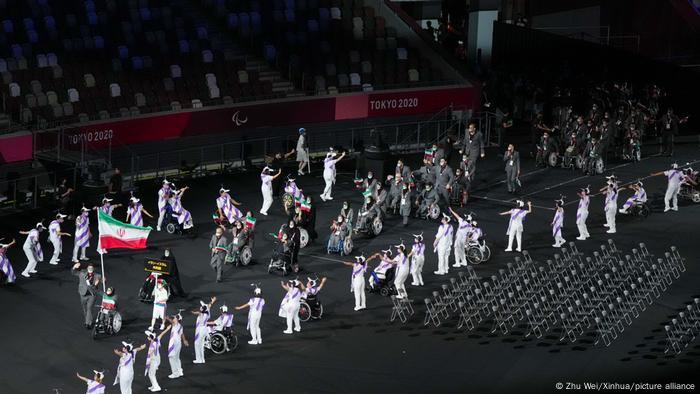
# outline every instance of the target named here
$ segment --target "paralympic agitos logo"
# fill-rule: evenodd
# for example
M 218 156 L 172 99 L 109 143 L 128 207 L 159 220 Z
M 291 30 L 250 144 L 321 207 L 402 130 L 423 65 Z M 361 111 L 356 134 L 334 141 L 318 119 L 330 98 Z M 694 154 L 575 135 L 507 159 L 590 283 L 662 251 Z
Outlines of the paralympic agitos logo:
M 247 117 L 243 118 L 240 114 L 240 111 L 236 111 L 233 115 L 231 119 L 233 123 L 237 126 L 239 126 L 243 125 L 247 123 L 248 119 Z

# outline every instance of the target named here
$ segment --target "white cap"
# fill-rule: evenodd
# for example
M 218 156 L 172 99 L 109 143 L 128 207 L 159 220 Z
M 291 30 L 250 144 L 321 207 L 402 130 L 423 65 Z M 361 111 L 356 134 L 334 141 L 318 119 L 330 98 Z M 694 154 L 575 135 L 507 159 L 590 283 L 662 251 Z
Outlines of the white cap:
M 35 228 L 44 228 L 44 226 L 42 222 L 38 222 L 35 226 Z
M 100 380 L 104 378 L 104 373 L 103 371 L 99 371 L 93 370 L 94 374 L 99 377 Z
M 227 193 L 231 190 L 228 189 L 225 189 L 222 187 L 219 191 L 219 193 Z
M 103 203 L 108 202 L 114 201 L 112 200 L 114 199 L 110 199 L 106 197 L 105 196 L 102 200 Z
M 516 206 L 520 208 L 520 207 L 524 207 L 525 204 L 524 201 L 520 200 L 516 200 Z
M 147 337 L 151 338 L 155 338 L 156 334 L 153 332 L 149 330 L 146 330 L 144 333 Z
M 168 184 L 168 185 L 172 183 L 170 182 L 166 179 L 164 179 L 163 182 L 163 184 Z
M 363 255 L 359 255 L 361 256 L 355 256 L 355 260 L 358 262 L 364 263 L 366 261 L 366 257 Z
M 62 219 L 67 217 L 68 216 L 60 213 L 59 212 L 56 216 L 57 219 L 61 218 Z
M 130 200 L 131 202 L 135 203 L 139 203 L 140 201 L 141 200 L 135 197 L 131 197 Z
M 228 307 L 226 305 L 222 305 L 220 308 L 221 311 L 225 313 L 228 312 Z
M 256 286 L 255 290 L 254 288 L 254 293 L 255 295 L 259 295 L 261 294 L 261 290 L 260 288 Z
M 84 206 L 82 206 L 81 211 L 84 212 L 88 212 L 91 210 L 89 209 Z

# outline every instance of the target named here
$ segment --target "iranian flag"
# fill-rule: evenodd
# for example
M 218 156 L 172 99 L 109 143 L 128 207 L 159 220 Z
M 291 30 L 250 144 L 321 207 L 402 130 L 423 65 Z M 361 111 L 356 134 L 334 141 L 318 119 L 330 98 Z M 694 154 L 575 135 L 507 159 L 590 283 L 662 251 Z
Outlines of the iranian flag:
M 138 249 L 142 249 L 146 247 L 147 239 L 152 227 L 141 227 L 121 222 L 108 215 L 101 210 L 98 210 L 98 223 L 99 233 L 98 250 L 105 250 L 117 248 Z

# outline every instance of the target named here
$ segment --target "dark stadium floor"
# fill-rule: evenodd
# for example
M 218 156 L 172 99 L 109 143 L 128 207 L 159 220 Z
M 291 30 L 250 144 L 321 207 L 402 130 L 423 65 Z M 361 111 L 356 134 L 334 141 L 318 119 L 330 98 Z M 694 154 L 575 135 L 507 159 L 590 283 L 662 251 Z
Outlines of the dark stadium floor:
M 593 337 L 585 335 L 575 343 L 559 342 L 559 332 L 548 331 L 541 339 L 523 339 L 524 326 L 517 327 L 508 335 L 490 334 L 491 323 L 483 323 L 471 333 L 456 329 L 456 317 L 437 328 L 422 326 L 424 307 L 422 299 L 457 273 L 453 267 L 445 278 L 433 275 L 438 260 L 431 251 L 426 252 L 425 287 L 418 289 L 407 284 L 410 297 L 415 300 L 416 313 L 408 323 L 390 322 L 391 300 L 367 293 L 367 311 L 353 312 L 354 301 L 350 291 L 350 270 L 339 263 L 340 257 L 324 253 L 328 222 L 339 210 L 344 199 L 351 200 L 356 211 L 362 198 L 352 185 L 351 169 L 340 168 L 332 202 L 318 203 L 317 230 L 322 238 L 299 253 L 302 266 L 308 271 L 330 278 L 320 296 L 325 307 L 324 319 L 303 324 L 301 334 L 282 335 L 284 321 L 276 315 L 283 295 L 279 275 L 266 273 L 270 250 L 269 232 L 276 231 L 284 217 L 277 198 L 269 217 L 259 217 L 253 266 L 226 269 L 224 282 L 216 284 L 209 263 L 208 242 L 214 227 L 210 218 L 220 182 L 226 184 L 245 209 L 259 211 L 261 199 L 257 172 L 192 181 L 182 204 L 192 212 L 199 235 L 189 238 L 152 232 L 148 250 L 110 252 L 104 260 L 110 283 L 116 287 L 125 324 L 119 336 L 96 340 L 83 328 L 76 279 L 68 271 L 72 241 L 65 242 L 62 265 L 55 267 L 40 263 L 38 278 L 29 280 L 20 277 L 16 286 L 0 288 L 3 311 L 0 321 L 0 393 L 76 393 L 84 391 L 84 384 L 74 377 L 77 370 L 86 375 L 94 369 L 107 370 L 108 392 L 119 392 L 112 384 L 118 361 L 112 350 L 128 337 L 142 344 L 153 307 L 138 302 L 137 292 L 144 280 L 143 257 L 160 255 L 163 248 L 169 245 L 177 258 L 183 284 L 190 295 L 188 300 L 177 299 L 168 306 L 170 313 L 177 308 L 196 309 L 199 300 L 215 295 L 230 307 L 247 301 L 251 282 L 261 282 L 267 303 L 261 321 L 263 346 L 247 346 L 246 313 L 235 315 L 240 345 L 235 352 L 217 357 L 208 351 L 206 365 L 193 365 L 193 348 L 184 348 L 181 355 L 185 376 L 175 381 L 168 379 L 169 365 L 164 355 L 158 375 L 160 385 L 170 393 L 274 392 L 346 393 L 357 392 L 554 392 L 556 382 L 605 382 L 638 383 L 699 382 L 700 340 L 696 340 L 680 356 L 665 356 L 663 326 L 687 302 L 700 294 L 697 240 L 700 206 L 682 200 L 680 211 L 663 214 L 657 208 L 666 186 L 664 177 L 645 180 L 645 186 L 657 209 L 647 220 L 618 216 L 618 233 L 612 237 L 620 249 L 629 250 L 644 241 L 652 253 L 659 254 L 675 244 L 687 260 L 688 269 L 651 308 L 641 314 L 610 347 L 593 346 Z M 491 275 L 516 256 L 505 252 L 507 219 L 496 214 L 510 208 L 510 197 L 499 182 L 505 177 L 496 151 L 489 151 L 486 159 L 478 164 L 477 182 L 468 209 L 475 212 L 493 252 L 490 263 L 475 268 L 482 276 Z M 575 240 L 576 190 L 588 184 L 595 190 L 604 184 L 603 176 L 587 177 L 561 169 L 533 170 L 533 161 L 529 159 L 523 161 L 523 194 L 538 207 L 550 208 L 561 193 L 568 197 L 564 235 L 568 242 Z M 398 243 L 402 239 L 410 243 L 412 233 L 425 231 L 427 245 L 431 245 L 438 224 L 415 219 L 404 229 L 399 218 L 390 217 L 383 233 L 375 239 L 355 237 L 356 251 L 368 254 Z M 554 211 L 538 208 L 525 220 L 524 246 L 538 262 L 552 257 L 550 222 Z M 635 165 L 610 164 L 623 183 L 669 168 L 671 158 L 650 157 Z M 602 197 L 593 197 L 588 225 L 593 238 L 576 244 L 581 251 L 593 251 L 609 237 L 603 230 Z M 2 220 L 0 227 L 3 236 L 34 225 L 38 218 L 20 215 Z M 301 177 L 297 183 L 317 199 L 323 187 L 316 164 L 314 176 Z M 146 393 L 147 381 L 143 374 L 145 357 L 140 353 L 135 368 L 134 393 Z M 700 160 L 697 146 L 678 146 L 676 158 L 679 164 Z M 21 247 L 23 236 L 8 255 L 19 273 L 26 263 Z M 155 212 L 155 188 L 143 188 L 139 195 L 149 211 Z M 184 322 L 189 340 L 193 338 L 194 316 L 186 315 Z M 44 242 L 45 255 L 51 254 L 51 246 Z M 95 260 L 94 244 L 88 255 Z M 624 191 L 618 205 L 630 194 Z

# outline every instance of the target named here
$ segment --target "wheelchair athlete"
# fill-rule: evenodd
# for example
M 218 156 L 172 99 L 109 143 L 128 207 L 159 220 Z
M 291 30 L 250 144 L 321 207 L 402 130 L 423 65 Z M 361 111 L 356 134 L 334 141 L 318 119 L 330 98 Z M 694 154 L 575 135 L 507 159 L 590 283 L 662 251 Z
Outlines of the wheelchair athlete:
M 236 263 L 240 262 L 245 265 L 249 264 L 252 253 L 252 229 L 250 229 L 240 220 L 235 222 L 235 225 L 232 227 L 231 232 L 232 236 L 231 241 L 227 246 L 227 253 L 225 261 L 228 263 Z M 245 248 L 249 249 L 245 256 L 241 256 Z M 241 259 L 245 259 L 245 261 L 240 261 Z
M 381 209 L 375 201 L 371 195 L 367 195 L 364 204 L 359 211 L 354 229 L 355 232 L 368 232 L 375 218 L 380 216 L 381 212 Z
M 432 183 L 427 183 L 424 190 L 420 194 L 416 201 L 417 210 L 415 216 L 426 219 L 428 216 L 430 207 L 438 202 L 439 197 Z
M 335 253 L 339 252 L 342 256 L 344 243 L 347 238 L 351 236 L 350 228 L 348 224 L 342 215 L 339 215 L 336 220 L 332 222 L 331 229 L 331 234 L 330 234 L 327 246 L 327 253 Z

